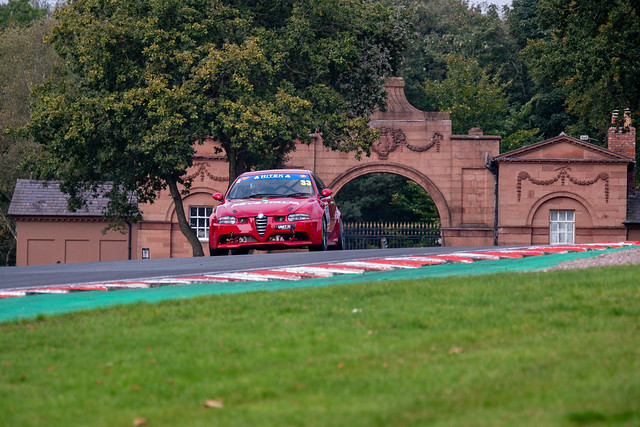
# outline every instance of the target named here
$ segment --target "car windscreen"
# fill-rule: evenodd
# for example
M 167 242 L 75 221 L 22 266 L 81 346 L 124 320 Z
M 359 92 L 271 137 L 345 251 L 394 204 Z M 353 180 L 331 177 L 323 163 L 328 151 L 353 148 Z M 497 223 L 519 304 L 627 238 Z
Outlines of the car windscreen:
M 240 199 L 270 197 L 305 197 L 315 194 L 311 176 L 307 174 L 290 173 L 276 174 L 261 174 L 244 176 L 237 179 L 227 194 L 227 199 Z

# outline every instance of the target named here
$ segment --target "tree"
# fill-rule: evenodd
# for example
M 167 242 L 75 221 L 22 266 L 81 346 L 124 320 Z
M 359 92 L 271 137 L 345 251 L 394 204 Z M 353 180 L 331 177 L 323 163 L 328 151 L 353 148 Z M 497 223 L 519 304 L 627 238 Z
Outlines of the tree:
M 541 132 L 541 125 L 534 121 L 537 106 L 542 105 L 540 97 L 533 103 L 532 98 L 536 93 L 527 68 L 519 53 L 520 46 L 530 37 L 538 37 L 537 27 L 531 23 L 537 0 L 514 0 L 513 9 L 503 8 L 500 12 L 496 6 L 483 3 L 473 5 L 464 0 L 406 0 L 415 10 L 417 35 L 410 46 L 402 72 L 407 82 L 406 93 L 411 103 L 421 109 L 429 111 L 438 110 L 452 111 L 454 131 L 466 133 L 470 127 L 481 127 L 486 133 L 496 133 L 503 136 L 501 149 L 512 149 L 538 140 Z M 484 86 L 475 87 L 476 79 Z M 461 74 L 463 67 L 467 76 L 463 78 Z M 446 94 L 438 93 L 442 89 L 447 90 Z M 483 73 L 485 77 L 481 79 L 478 73 Z M 474 78 L 468 73 L 476 73 Z
M 402 23 L 392 10 L 375 3 L 330 1 L 326 2 L 297 2 L 282 5 L 278 3 L 258 6 L 249 14 L 255 17 L 246 30 L 252 36 L 209 49 L 193 81 L 193 93 L 199 92 L 197 102 L 205 130 L 222 144 L 229 162 L 231 180 L 250 167 L 280 167 L 293 148 L 295 139 L 310 142 L 310 130 L 321 133 L 325 144 L 334 149 L 364 153 L 375 140 L 377 133 L 367 126 L 367 119 L 376 106 L 384 105 L 383 77 L 397 69 L 406 37 Z M 270 16 L 267 20 L 258 21 L 261 15 Z
M 518 52 L 516 41 L 513 37 L 507 24 L 500 16 L 495 6 L 486 7 L 470 5 L 468 1 L 458 0 L 407 0 L 412 6 L 415 18 L 416 36 L 412 41 L 402 72 L 407 84 L 407 96 L 411 103 L 421 109 L 429 111 L 435 109 L 423 96 L 421 86 L 425 80 L 441 81 L 447 76 L 447 56 L 465 57 L 473 59 L 492 76 L 498 76 L 501 82 L 506 85 L 505 90 L 512 102 L 526 103 L 526 84 L 522 83 L 526 77 Z
M 431 221 L 438 218 L 437 207 L 427 192 L 413 181 L 395 174 L 373 173 L 358 178 L 346 184 L 336 195 L 343 217 L 347 221 Z
M 475 60 L 448 55 L 447 60 L 448 71 L 445 79 L 441 81 L 425 80 L 423 87 L 424 92 L 431 105 L 435 106 L 438 111 L 450 111 L 454 133 L 466 133 L 471 127 L 481 127 L 485 133 L 498 134 L 503 130 L 503 122 L 507 112 L 508 100 L 504 93 L 504 86 L 495 77 L 491 78 L 486 71 L 481 68 Z
M 540 129 L 530 127 L 528 117 L 532 108 L 530 102 L 520 107 L 516 106 L 510 107 L 508 98 L 506 94 L 506 84 L 501 84 L 498 76 L 491 77 L 486 69 L 482 69 L 475 60 L 462 58 L 449 55 L 447 59 L 448 70 L 446 78 L 441 81 L 434 81 L 426 80 L 423 85 L 424 96 L 437 110 L 450 112 L 453 132 L 465 134 L 472 128 L 477 127 L 482 129 L 485 134 L 503 135 L 500 146 L 502 152 L 535 142 Z
M 71 208 L 85 204 L 85 190 L 98 191 L 102 182 L 112 182 L 107 215 L 112 218 L 136 219 L 140 212 L 129 196 L 135 191 L 138 203 L 153 203 L 160 190 L 168 187 L 175 205 L 180 228 L 191 244 L 195 255 L 202 255 L 202 247 L 186 220 L 181 198 L 191 185 L 183 176 L 191 163 L 194 142 L 211 135 L 220 142 L 229 162 L 230 180 L 251 167 L 279 166 L 294 147 L 294 139 L 309 141 L 310 132 L 320 131 L 326 144 L 332 148 L 365 153 L 377 134 L 367 126 L 367 116 L 384 101 L 383 78 L 397 67 L 406 37 L 400 14 L 377 3 L 355 0 L 261 2 L 193 0 L 122 0 L 114 3 L 97 0 L 77 0 L 57 10 L 50 41 L 68 66 L 68 73 L 45 83 L 37 89 L 29 131 L 42 146 L 42 154 L 36 163 L 39 174 L 46 179 L 62 179 L 61 189 L 69 194 Z
M 578 2 L 562 0 L 538 0 L 537 19 L 541 28 L 548 32 L 549 36 L 529 41 L 523 52 L 538 86 L 551 88 L 563 97 L 567 111 L 578 119 L 569 131 L 596 135 L 600 141 L 604 141 L 611 110 L 629 108 L 636 114 L 640 107 L 640 48 L 637 43 L 640 33 L 640 3 L 636 1 L 608 1 L 586 0 Z
M 39 1 L 21 0 L 10 0 L 5 4 L 0 4 L 0 28 L 15 26 L 26 26 L 48 14 L 48 7 L 46 5 L 41 5 Z
M 13 263 L 15 255 L 15 232 L 13 222 L 6 217 L 17 179 L 28 177 L 29 173 L 19 168 L 23 159 L 37 152 L 37 144 L 30 138 L 22 138 L 8 131 L 12 128 L 18 128 L 25 125 L 29 119 L 31 111 L 27 106 L 31 87 L 42 82 L 44 78 L 50 75 L 59 59 L 49 44 L 44 42 L 43 37 L 51 30 L 52 22 L 50 18 L 44 17 L 27 26 L 13 26 L 0 31 L 0 171 L 0 243 L 0 265 Z

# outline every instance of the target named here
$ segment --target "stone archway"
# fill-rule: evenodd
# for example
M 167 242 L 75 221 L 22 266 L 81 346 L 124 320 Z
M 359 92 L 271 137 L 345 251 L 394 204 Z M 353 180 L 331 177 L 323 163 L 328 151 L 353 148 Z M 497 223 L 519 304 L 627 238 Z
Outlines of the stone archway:
M 380 140 L 371 147 L 371 155 L 358 159 L 352 154 L 331 150 L 323 145 L 321 136 L 315 135 L 311 145 L 299 144 L 290 156 L 287 167 L 311 169 L 337 192 L 349 181 L 359 176 L 375 172 L 381 172 L 401 175 L 413 180 L 428 192 L 436 204 L 440 215 L 442 226 L 443 246 L 467 246 L 492 245 L 494 236 L 494 178 L 485 161 L 499 154 L 499 136 L 486 136 L 478 129 L 472 129 L 468 135 L 452 135 L 449 113 L 420 111 L 408 103 L 404 93 L 404 81 L 400 78 L 391 78 L 386 87 L 388 96 L 386 110 L 373 113 L 369 125 L 380 130 Z
M 378 165 L 374 163 L 360 166 L 356 166 L 346 171 L 328 185 L 337 193 L 349 182 L 359 177 L 374 173 L 389 173 L 399 175 L 412 180 L 422 187 L 430 196 L 436 205 L 442 226 L 449 227 L 451 218 L 450 212 L 444 197 L 438 188 L 425 176 L 416 170 L 405 165 L 387 164 L 379 163 Z
M 468 135 L 452 135 L 449 113 L 421 111 L 410 105 L 404 94 L 404 81 L 400 78 L 391 78 L 387 84 L 387 105 L 385 111 L 374 112 L 369 125 L 380 130 L 380 138 L 371 148 L 371 155 L 358 159 L 351 153 L 335 151 L 324 146 L 321 135 L 314 135 L 311 144 L 298 143 L 295 151 L 290 154 L 286 167 L 312 170 L 328 185 L 338 192 L 347 182 L 363 175 L 378 172 L 400 175 L 412 180 L 428 192 L 435 203 L 441 220 L 442 246 L 473 246 L 492 245 L 494 238 L 494 177 L 485 162 L 499 154 L 499 136 L 485 136 L 479 129 L 472 129 Z M 172 232 L 174 222 L 171 198 L 165 197 L 144 210 L 145 219 L 140 230 L 139 247 L 154 247 L 154 253 L 161 253 L 160 257 L 187 256 L 187 248 L 178 234 Z M 200 198 L 198 190 L 203 190 L 202 205 L 214 204 L 209 195 L 228 185 L 226 158 L 217 151 L 215 142 L 209 138 L 195 148 L 194 163 L 186 176 L 194 180 L 190 200 Z M 167 243 L 167 232 L 176 237 Z

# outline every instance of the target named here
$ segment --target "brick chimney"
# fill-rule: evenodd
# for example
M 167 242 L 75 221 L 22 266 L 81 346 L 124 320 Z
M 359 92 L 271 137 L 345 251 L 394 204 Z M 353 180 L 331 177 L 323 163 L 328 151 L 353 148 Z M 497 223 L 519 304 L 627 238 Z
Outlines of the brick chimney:
M 632 126 L 630 111 L 625 108 L 623 119 L 623 125 L 621 128 L 618 116 L 618 110 L 613 110 L 612 114 L 611 122 L 613 126 L 608 129 L 608 149 L 635 159 L 636 155 L 636 149 L 635 145 L 636 135 L 636 128 Z

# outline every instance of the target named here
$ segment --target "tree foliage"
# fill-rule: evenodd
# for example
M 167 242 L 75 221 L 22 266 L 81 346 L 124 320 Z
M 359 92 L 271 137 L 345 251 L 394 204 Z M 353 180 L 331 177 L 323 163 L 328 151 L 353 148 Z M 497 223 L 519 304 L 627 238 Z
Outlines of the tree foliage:
M 23 126 L 28 122 L 31 113 L 28 102 L 31 87 L 40 83 L 52 73 L 58 58 L 50 45 L 43 41 L 43 37 L 50 31 L 52 23 L 51 19 L 44 17 L 27 26 L 12 26 L 0 31 L 0 114 L 0 185 L 0 265 L 13 263 L 15 255 L 15 235 L 14 224 L 6 216 L 17 179 L 28 177 L 29 173 L 19 168 L 22 160 L 37 151 L 38 145 L 30 138 L 23 138 L 8 131 Z
M 630 108 L 636 114 L 640 107 L 640 61 L 640 47 L 637 42 L 640 36 L 639 1 L 615 1 L 603 2 L 595 0 L 576 1 L 558 0 L 539 0 L 536 15 L 540 26 L 548 33 L 548 37 L 530 40 L 524 52 L 532 73 L 539 85 L 549 87 L 563 98 L 567 112 L 576 118 L 576 122 L 567 130 L 596 135 L 603 142 L 612 109 Z
M 424 92 L 430 104 L 435 106 L 437 111 L 446 111 L 450 113 L 454 133 L 466 134 L 468 130 L 474 127 L 478 127 L 489 134 L 502 134 L 504 118 L 508 110 L 508 100 L 504 92 L 505 87 L 496 76 L 492 77 L 478 65 L 477 61 L 449 55 L 446 59 L 447 71 L 445 79 L 441 81 L 425 80 L 423 87 Z
M 436 81 L 426 80 L 422 86 L 426 99 L 440 111 L 446 111 L 450 113 L 452 124 L 452 132 L 465 135 L 471 128 L 481 128 L 484 133 L 494 135 L 505 135 L 501 141 L 501 151 L 511 150 L 527 144 L 535 142 L 539 130 L 527 128 L 528 116 L 531 110 L 530 103 L 523 106 L 518 109 L 509 105 L 509 99 L 506 94 L 506 84 L 502 83 L 497 75 L 491 76 L 487 70 L 481 68 L 475 60 L 457 57 L 450 55 L 447 59 L 448 72 L 444 81 Z
M 519 101 L 527 98 L 526 85 L 522 82 L 526 77 L 519 57 L 516 41 L 513 37 L 506 22 L 501 18 L 496 7 L 492 5 L 484 9 L 480 6 L 469 5 L 468 1 L 456 0 L 416 0 L 410 2 L 414 11 L 416 32 L 406 56 L 405 64 L 402 70 L 403 76 L 407 82 L 407 97 L 418 108 L 429 111 L 435 108 L 422 95 L 421 86 L 425 80 L 438 81 L 445 79 L 449 69 L 448 63 L 451 56 L 474 60 L 480 68 L 487 70 L 488 74 L 499 78 L 506 86 L 505 90 L 509 97 Z
M 335 149 L 366 153 L 378 134 L 367 126 L 367 118 L 376 107 L 384 104 L 383 78 L 397 69 L 406 38 L 402 17 L 379 4 L 355 1 L 343 2 L 337 1 L 276 3 L 259 6 L 242 15 L 253 18 L 241 24 L 244 33 L 250 36 L 209 48 L 193 82 L 193 92 L 199 95 L 196 100 L 206 132 L 216 138 L 222 145 L 229 161 L 231 179 L 251 167 L 280 167 L 294 148 L 294 139 L 310 142 L 310 131 L 321 132 L 325 144 Z M 271 18 L 263 21 L 258 19 L 263 14 Z
M 10 0 L 5 4 L 0 4 L 0 29 L 15 26 L 27 26 L 48 14 L 48 6 L 36 0 Z
M 417 18 L 417 36 L 408 51 L 403 73 L 407 83 L 407 97 L 416 107 L 429 111 L 451 111 L 454 133 L 466 133 L 471 127 L 480 127 L 485 133 L 503 135 L 501 149 L 510 149 L 534 142 L 539 138 L 540 129 L 531 117 L 535 104 L 531 103 L 533 86 L 526 66 L 519 54 L 519 43 L 529 35 L 522 30 L 516 34 L 512 32 L 512 28 L 519 28 L 520 20 L 529 19 L 528 9 L 521 13 L 507 9 L 503 9 L 504 19 L 495 6 L 486 4 L 472 5 L 465 1 L 455 0 L 417 0 L 412 2 Z
M 437 207 L 427 192 L 413 181 L 399 175 L 379 173 L 373 173 L 356 179 L 346 184 L 336 195 L 336 199 L 340 207 L 343 217 L 347 221 L 431 221 L 439 218 Z
M 376 3 L 359 0 L 318 2 L 311 0 L 264 2 L 192 0 L 77 0 L 57 9 L 50 41 L 67 65 L 69 72 L 38 87 L 29 131 L 43 147 L 36 169 L 44 179 L 62 179 L 62 189 L 69 194 L 72 208 L 84 204 L 86 190 L 99 191 L 102 181 L 112 182 L 108 216 L 135 219 L 140 212 L 129 196 L 136 191 L 138 203 L 153 202 L 160 190 L 168 187 L 175 204 L 181 230 L 192 244 L 194 255 L 202 254 L 201 245 L 185 219 L 179 185 L 186 192 L 191 184 L 183 178 L 191 162 L 194 142 L 210 135 L 219 141 L 227 157 L 231 180 L 249 168 L 281 165 L 297 139 L 308 142 L 310 132 L 321 132 L 325 143 L 333 148 L 364 153 L 377 136 L 367 125 L 367 117 L 384 99 L 382 78 L 397 68 L 406 36 L 401 17 L 395 10 Z

